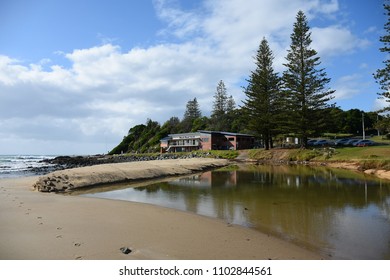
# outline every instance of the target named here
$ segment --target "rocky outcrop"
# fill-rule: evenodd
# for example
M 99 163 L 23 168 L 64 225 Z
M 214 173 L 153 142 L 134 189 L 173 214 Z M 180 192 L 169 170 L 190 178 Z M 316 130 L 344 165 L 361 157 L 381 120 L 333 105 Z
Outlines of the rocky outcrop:
M 194 158 L 192 159 L 158 160 L 150 161 L 146 161 L 125 163 L 105 164 L 55 171 L 39 178 L 33 186 L 35 190 L 43 192 L 70 192 L 76 189 L 96 186 L 101 185 L 128 182 L 136 180 L 142 180 L 160 178 L 170 176 L 184 175 L 224 166 L 229 164 L 229 160 L 204 158 Z
M 178 154 L 169 154 L 147 155 L 143 154 L 135 155 L 117 155 L 113 156 L 109 155 L 76 156 L 59 156 L 52 159 L 46 159 L 41 161 L 42 163 L 46 163 L 47 165 L 39 167 L 30 168 L 29 172 L 30 171 L 38 175 L 42 175 L 59 170 L 97 165 L 106 164 L 116 163 L 133 162 L 145 161 L 158 160 L 181 159 L 196 158 L 202 158 L 207 157 L 211 154 L 202 152 L 193 152 L 195 153 L 182 155 Z

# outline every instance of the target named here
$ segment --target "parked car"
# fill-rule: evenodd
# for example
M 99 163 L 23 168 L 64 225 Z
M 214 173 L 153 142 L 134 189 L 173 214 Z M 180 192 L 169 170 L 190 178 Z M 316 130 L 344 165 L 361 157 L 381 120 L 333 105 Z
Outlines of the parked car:
M 372 146 L 377 144 L 374 141 L 365 139 L 366 140 L 360 140 L 352 144 L 355 146 L 358 147 Z
M 323 139 L 320 139 L 313 143 L 314 146 L 324 147 L 325 146 L 331 146 L 333 143 L 331 141 Z
M 350 140 L 345 142 L 344 146 L 354 146 L 354 142 L 355 143 L 361 140 L 362 139 L 350 139 Z
M 308 146 L 314 146 L 314 143 L 318 141 L 318 139 L 309 139 L 307 142 Z
M 346 143 L 352 139 L 348 138 L 341 138 L 343 139 L 338 139 L 335 141 L 335 145 L 338 146 L 345 146 Z

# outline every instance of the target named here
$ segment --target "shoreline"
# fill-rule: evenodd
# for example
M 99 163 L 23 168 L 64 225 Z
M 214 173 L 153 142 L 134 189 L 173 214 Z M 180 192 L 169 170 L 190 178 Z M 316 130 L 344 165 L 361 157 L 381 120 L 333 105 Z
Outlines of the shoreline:
M 130 259 L 202 259 L 206 260 L 217 259 L 324 259 L 322 255 L 292 243 L 249 228 L 228 224 L 221 220 L 172 209 L 139 203 L 74 196 L 67 196 L 31 191 L 31 187 L 39 177 L 26 177 L 17 179 L 0 179 L 0 222 L 2 226 L 0 230 L 0 259 L 39 259 L 43 260 L 56 259 L 109 259 L 113 260 Z M 163 165 L 163 169 L 170 169 L 177 176 L 178 171 L 186 169 L 186 172 L 194 172 L 205 167 L 200 160 L 187 160 L 194 165 L 180 161 L 166 161 L 135 163 L 129 164 L 143 166 L 144 173 L 139 170 L 135 173 L 142 175 L 156 167 Z M 85 172 L 98 172 L 100 165 L 84 168 Z M 128 254 L 120 252 L 124 246 L 132 251 Z M 67 172 L 80 174 L 80 169 L 70 169 Z M 207 160 L 215 163 L 219 160 Z M 156 174 L 160 176 L 171 176 L 169 175 Z M 119 173 L 124 171 L 118 168 Z
M 390 180 L 390 172 L 389 170 L 377 169 L 371 169 L 361 170 L 361 169 L 358 163 L 354 162 L 350 162 L 344 161 L 346 162 L 328 162 L 327 161 L 326 166 L 333 168 L 344 169 L 354 171 L 365 174 L 372 175 L 380 179 Z

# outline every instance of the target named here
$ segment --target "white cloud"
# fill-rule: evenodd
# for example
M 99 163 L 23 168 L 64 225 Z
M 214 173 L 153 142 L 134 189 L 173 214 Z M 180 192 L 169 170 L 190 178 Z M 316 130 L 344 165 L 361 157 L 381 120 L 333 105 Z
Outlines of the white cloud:
M 218 0 L 205 2 L 195 10 L 183 10 L 173 2 L 155 1 L 157 14 L 167 24 L 160 36 L 178 38 L 172 43 L 162 43 L 143 48 L 137 47 L 126 50 L 110 41 L 102 45 L 83 49 L 76 49 L 69 53 L 56 52 L 68 61 L 70 66 L 52 65 L 50 60 L 43 58 L 38 63 L 26 65 L 7 56 L 0 56 L 0 130 L 4 134 L 31 140 L 31 143 L 42 143 L 48 139 L 77 143 L 77 147 L 85 146 L 94 147 L 101 146 L 90 143 L 101 143 L 103 134 L 110 149 L 119 142 L 131 126 L 144 122 L 148 117 L 162 122 L 173 116 L 182 117 L 186 102 L 197 96 L 204 114 L 210 111 L 216 86 L 219 80 L 223 79 L 230 93 L 234 95 L 238 104 L 242 98 L 241 81 L 254 67 L 253 57 L 262 38 L 266 36 L 274 51 L 277 71 L 281 69 L 296 13 L 300 8 L 311 17 L 334 15 L 339 9 L 337 1 L 303 0 L 294 1 L 254 0 Z M 359 40 L 348 29 L 334 26 L 313 29 L 313 36 L 321 53 L 332 54 L 351 51 L 364 45 L 364 41 Z M 338 83 L 338 98 L 348 98 L 354 94 L 352 81 L 344 83 Z
M 334 88 L 336 91 L 334 95 L 335 95 L 335 101 L 341 100 L 350 99 L 354 98 L 356 95 L 360 93 L 359 84 L 362 77 L 358 74 L 350 74 L 352 75 L 348 75 L 340 77 L 335 83 Z
M 386 99 L 382 98 L 378 99 L 376 99 L 374 103 L 373 110 L 381 110 L 387 107 L 390 107 L 390 102 L 386 101 Z
M 320 56 L 329 56 L 340 55 L 341 53 L 345 53 L 352 52 L 358 49 L 364 48 L 370 44 L 369 40 L 361 39 L 352 34 L 351 30 L 344 27 L 335 26 L 322 27 L 324 28 L 312 27 L 312 41 L 313 39 L 312 47 L 318 52 Z

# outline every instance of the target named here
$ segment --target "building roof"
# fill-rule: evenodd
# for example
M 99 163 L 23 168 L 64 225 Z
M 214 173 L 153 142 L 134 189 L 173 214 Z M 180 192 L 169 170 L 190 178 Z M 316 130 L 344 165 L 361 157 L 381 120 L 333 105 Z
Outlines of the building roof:
M 200 133 L 198 132 L 190 132 L 188 133 L 171 134 L 168 135 L 169 138 L 170 136 L 170 139 L 177 138 L 187 139 L 192 138 L 198 138 L 200 137 Z
M 161 139 L 160 138 L 160 142 L 165 142 L 171 140 L 171 137 L 169 136 L 165 137 Z
M 238 133 L 228 132 L 216 131 L 212 131 L 200 130 L 196 132 L 182 133 L 174 134 L 170 134 L 166 137 L 163 138 L 159 141 L 163 142 L 168 141 L 174 139 L 191 139 L 198 138 L 202 135 L 200 134 L 214 134 L 232 136 L 252 137 L 254 137 L 253 135 Z
M 254 137 L 254 136 L 249 134 L 235 133 L 231 132 L 217 131 L 209 131 L 202 130 L 198 131 L 198 132 L 206 134 L 220 134 L 232 136 L 241 136 L 250 137 Z

